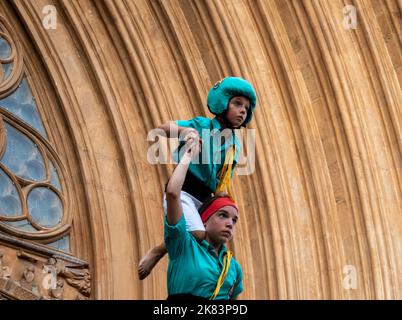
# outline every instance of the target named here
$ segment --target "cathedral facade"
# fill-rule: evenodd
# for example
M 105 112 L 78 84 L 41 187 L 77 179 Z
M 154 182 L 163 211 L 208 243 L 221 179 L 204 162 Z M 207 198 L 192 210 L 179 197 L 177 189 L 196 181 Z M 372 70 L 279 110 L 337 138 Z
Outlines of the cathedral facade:
M 152 130 L 166 121 L 201 116 L 211 117 L 206 104 L 208 89 L 225 76 L 241 76 L 253 84 L 259 98 L 253 120 L 243 136 L 243 159 L 233 180 L 233 188 L 240 210 L 240 218 L 234 239 L 229 245 L 244 272 L 242 299 L 402 299 L 402 39 L 401 2 L 393 0 L 374 1 L 358 0 L 347 6 L 344 1 L 219 0 L 3 0 L 0 6 L 0 299 L 166 299 L 167 258 L 163 259 L 145 280 L 138 280 L 137 265 L 143 254 L 163 240 L 162 190 L 175 164 L 150 156 L 157 141 Z

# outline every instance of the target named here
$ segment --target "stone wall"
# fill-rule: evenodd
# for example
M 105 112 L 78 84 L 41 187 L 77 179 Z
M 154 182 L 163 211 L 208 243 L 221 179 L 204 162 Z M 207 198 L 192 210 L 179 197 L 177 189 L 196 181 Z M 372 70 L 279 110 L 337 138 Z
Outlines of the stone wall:
M 40 105 L 49 139 L 65 167 L 68 177 L 69 201 L 74 204 L 71 241 L 73 255 L 88 261 L 92 274 L 92 299 L 165 299 L 167 259 L 163 259 L 149 278 L 140 283 L 136 274 L 136 266 L 143 253 L 163 240 L 162 193 L 173 165 L 151 165 L 147 158 L 149 130 L 169 120 L 209 115 L 205 97 L 211 85 L 227 75 L 243 76 L 255 86 L 258 97 L 257 109 L 251 125 L 256 134 L 255 169 L 252 174 L 234 177 L 234 189 L 242 213 L 236 235 L 231 246 L 244 271 L 245 299 L 401 299 L 402 281 L 401 239 L 402 97 L 401 2 L 357 0 L 347 9 L 344 1 L 214 0 L 56 0 L 12 0 L 0 3 L 0 15 L 12 24 L 24 56 L 24 63 Z M 42 21 L 50 17 L 44 7 L 51 4 L 57 9 L 57 29 L 46 29 Z M 357 25 L 344 17 L 355 12 Z

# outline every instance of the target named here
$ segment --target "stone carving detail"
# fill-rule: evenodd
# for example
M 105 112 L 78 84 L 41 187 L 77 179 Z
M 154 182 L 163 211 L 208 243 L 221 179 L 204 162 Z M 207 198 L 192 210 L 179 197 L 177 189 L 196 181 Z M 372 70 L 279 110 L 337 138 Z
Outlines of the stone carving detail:
M 32 290 L 33 286 L 33 281 L 35 277 L 35 269 L 34 265 L 30 264 L 26 264 L 25 267 L 22 277 L 20 281 L 20 285 L 24 288 L 30 290 Z
M 35 264 L 36 263 L 38 262 L 38 258 L 31 254 L 24 252 L 26 251 L 20 250 L 17 252 L 17 256 L 19 259 L 23 259 Z
M 89 299 L 91 292 L 91 276 L 89 271 L 87 262 L 71 255 L 64 254 L 45 246 L 21 240 L 0 232 L 0 295 L 8 299 L 27 300 L 37 299 L 54 300 L 74 299 L 79 298 L 85 300 Z
M 63 299 L 64 285 L 64 280 L 62 279 L 58 279 L 56 284 L 56 288 L 52 289 L 51 287 L 50 292 L 51 297 L 55 298 L 56 299 Z
M 87 300 L 87 298 L 82 295 L 83 294 L 77 293 L 77 295 L 75 299 L 76 300 Z
M 23 287 L 18 283 L 10 279 L 0 278 L 0 290 L 8 296 L 14 297 L 14 299 L 25 300 L 36 300 L 40 299 L 40 296 L 36 293 Z
M 10 275 L 10 271 L 9 267 L 3 265 L 3 259 L 4 255 L 3 251 L 0 250 L 0 278 L 8 278 Z
M 91 276 L 88 269 L 80 267 L 70 266 L 65 265 L 63 262 L 59 261 L 55 258 L 50 258 L 47 265 L 44 266 L 45 271 L 50 271 L 55 280 L 59 276 L 64 278 L 67 283 L 71 286 L 79 290 L 80 293 L 87 297 L 91 296 L 90 295 L 91 289 Z

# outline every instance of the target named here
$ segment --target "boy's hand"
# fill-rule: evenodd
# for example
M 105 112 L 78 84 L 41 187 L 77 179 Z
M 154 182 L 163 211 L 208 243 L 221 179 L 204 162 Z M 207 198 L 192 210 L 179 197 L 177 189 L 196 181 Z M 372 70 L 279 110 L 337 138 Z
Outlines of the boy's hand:
M 200 141 L 193 138 L 189 138 L 184 147 L 186 151 L 185 152 L 183 157 L 183 161 L 186 163 L 189 163 L 199 154 L 200 150 Z
M 201 143 L 201 138 L 199 136 L 198 131 L 193 128 L 185 128 L 187 129 L 183 130 L 184 137 L 184 141 L 186 142 L 190 139 L 194 139 L 196 141 L 200 141 Z

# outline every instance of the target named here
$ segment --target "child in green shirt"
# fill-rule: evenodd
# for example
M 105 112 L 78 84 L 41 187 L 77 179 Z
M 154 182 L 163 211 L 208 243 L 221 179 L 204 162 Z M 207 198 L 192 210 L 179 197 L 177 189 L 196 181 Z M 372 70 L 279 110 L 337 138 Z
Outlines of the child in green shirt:
M 205 233 L 205 228 L 198 211 L 202 203 L 213 194 L 217 194 L 225 190 L 230 194 L 230 178 L 233 174 L 240 151 L 240 144 L 233 130 L 245 127 L 251 120 L 256 104 L 256 92 L 249 82 L 239 77 L 227 77 L 217 83 L 210 89 L 207 100 L 208 109 L 217 117 L 212 119 L 201 117 L 183 121 L 169 122 L 159 127 L 170 137 L 175 132 L 186 141 L 193 139 L 201 144 L 200 156 L 191 162 L 182 189 L 180 197 L 186 222 L 186 228 L 200 241 L 204 239 Z M 138 273 L 141 280 L 148 276 L 155 265 L 166 253 L 166 247 L 163 243 L 148 251 L 141 260 L 138 267 Z M 181 148 L 174 154 L 178 162 L 185 148 Z M 164 197 L 163 206 L 166 214 L 166 197 Z

